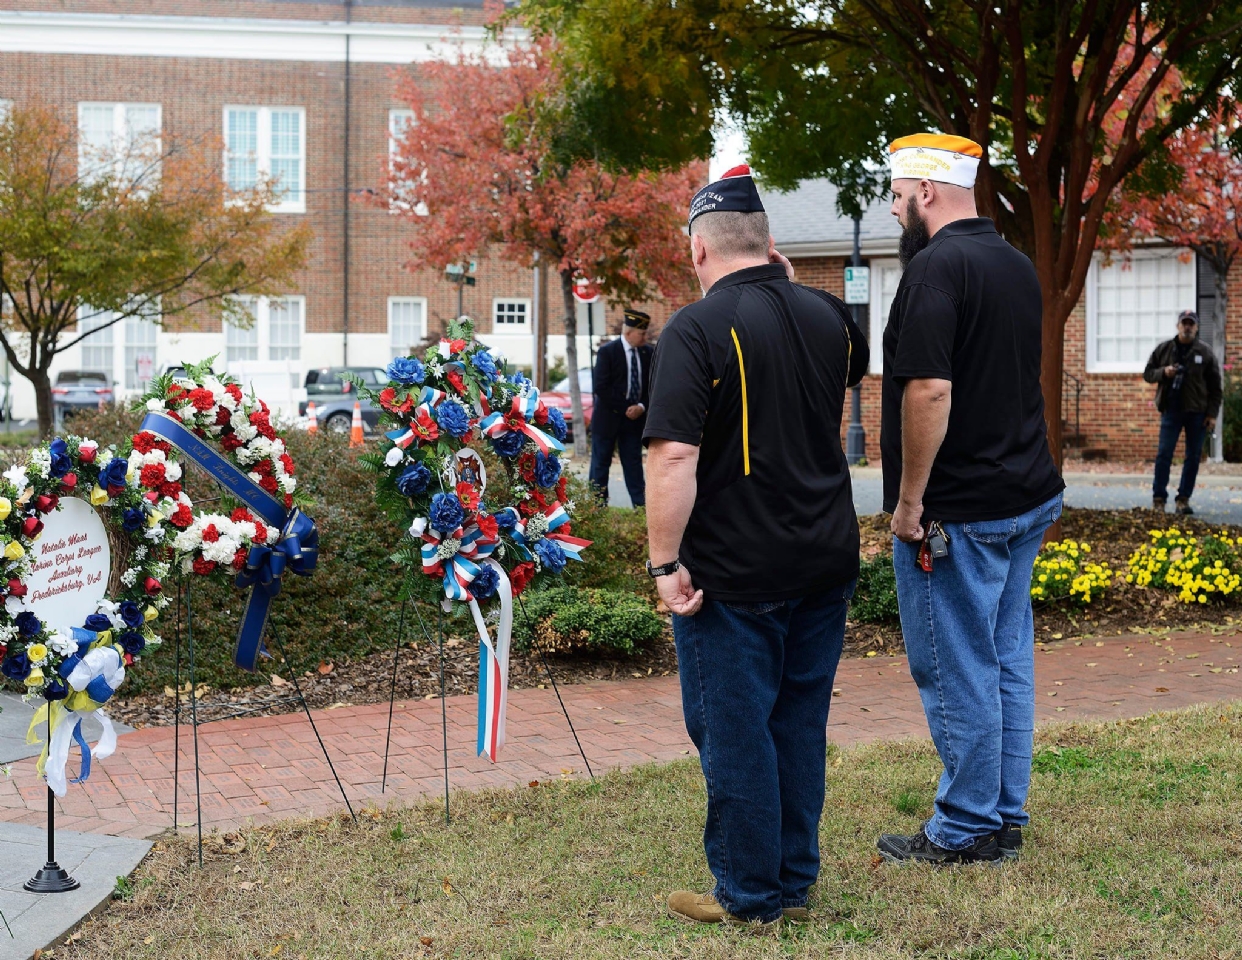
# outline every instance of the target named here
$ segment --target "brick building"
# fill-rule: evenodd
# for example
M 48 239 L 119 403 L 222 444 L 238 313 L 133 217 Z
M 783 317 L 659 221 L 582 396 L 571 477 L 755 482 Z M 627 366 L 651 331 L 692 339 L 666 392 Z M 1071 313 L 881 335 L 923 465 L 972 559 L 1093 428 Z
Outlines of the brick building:
M 231 369 L 266 383 L 302 384 L 306 369 L 333 364 L 380 365 L 438 334 L 458 309 L 458 288 L 446 280 L 440 263 L 406 267 L 408 223 L 365 200 L 386 175 L 390 138 L 410 116 L 395 96 L 393 71 L 465 50 L 479 50 L 484 42 L 483 3 L 460 0 L 360 0 L 332 3 L 309 0 L 0 0 L 0 102 L 38 98 L 59 107 L 78 130 L 80 148 L 116 141 L 132 129 L 178 138 L 219 137 L 225 145 L 225 176 L 241 185 L 266 172 L 280 175 L 285 196 L 274 215 L 289 222 L 309 222 L 315 233 L 309 261 L 287 296 L 250 303 L 257 322 L 250 331 L 221 325 L 220 321 L 177 319 L 166 326 L 130 319 L 87 338 L 57 358 L 56 369 L 101 369 L 111 374 L 124 392 L 140 390 L 139 370 L 218 354 Z M 520 366 L 532 365 L 534 327 L 540 320 L 547 332 L 562 330 L 559 292 L 554 282 L 537 291 L 537 273 L 493 258 L 479 263 L 475 285 L 462 288 L 462 306 L 484 338 Z M 33 389 L 14 374 L 13 407 L 17 417 L 34 415 Z M 616 329 L 620 318 L 600 305 L 591 308 L 597 332 Z M 548 336 L 548 361 L 565 356 L 564 336 Z M 589 337 L 580 337 L 579 355 L 587 358 Z M 586 331 L 587 307 L 579 308 L 580 330 Z
M 1212 268 L 1189 251 L 1154 245 L 1136 252 L 1128 263 L 1096 256 L 1081 301 L 1066 326 L 1062 410 L 1068 457 L 1090 454 L 1120 460 L 1154 460 L 1158 436 L 1158 416 L 1152 402 L 1155 387 L 1142 381 L 1142 370 L 1154 345 L 1176 334 L 1176 318 L 1181 309 L 1197 309 L 1201 319 L 1201 337 L 1216 348 L 1218 357 L 1232 366 L 1242 355 L 1242 263 L 1230 273 L 1227 324 L 1217 315 Z M 794 261 L 799 279 L 842 296 L 844 271 L 853 249 L 853 222 L 837 214 L 835 189 L 825 181 L 813 180 L 786 194 L 763 192 L 777 246 Z M 901 271 L 896 249 L 900 230 L 885 201 L 868 208 L 861 221 L 860 244 L 863 262 L 871 267 L 870 304 L 861 308 L 862 320 L 872 346 L 871 373 L 861 386 L 862 420 L 866 432 L 868 457 L 879 461 L 880 340 Z

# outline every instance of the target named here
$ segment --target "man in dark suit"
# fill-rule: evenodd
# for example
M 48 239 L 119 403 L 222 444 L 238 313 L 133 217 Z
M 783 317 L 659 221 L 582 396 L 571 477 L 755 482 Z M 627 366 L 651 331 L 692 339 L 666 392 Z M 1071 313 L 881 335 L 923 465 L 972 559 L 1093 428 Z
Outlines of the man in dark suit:
M 642 460 L 642 435 L 646 420 L 652 348 L 644 343 L 651 318 L 641 310 L 625 309 L 622 336 L 605 344 L 598 349 L 593 376 L 594 408 L 592 423 L 592 450 L 590 479 L 606 502 L 608 497 L 608 476 L 614 449 L 618 450 L 627 489 L 634 507 L 645 506 L 645 485 Z

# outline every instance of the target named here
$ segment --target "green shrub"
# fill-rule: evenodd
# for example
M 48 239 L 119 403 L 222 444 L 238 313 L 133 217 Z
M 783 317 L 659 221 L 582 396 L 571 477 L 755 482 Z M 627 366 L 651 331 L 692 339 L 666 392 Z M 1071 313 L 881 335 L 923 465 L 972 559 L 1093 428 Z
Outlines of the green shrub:
M 880 623 L 898 621 L 899 615 L 895 574 L 891 555 L 881 554 L 871 559 L 865 559 L 861 562 L 858 583 L 850 608 L 850 617 L 857 622 Z
M 581 589 L 565 586 L 524 594 L 521 599 L 521 606 L 515 613 L 513 643 L 515 650 L 526 651 L 532 646 L 532 630 L 543 650 L 562 652 L 581 649 L 610 650 L 631 653 L 639 646 L 652 642 L 661 636 L 664 624 L 648 602 L 632 593 L 594 589 Z
M 654 603 L 656 599 L 654 581 L 646 574 L 644 566 L 647 555 L 646 511 L 604 506 L 592 493 L 585 480 L 575 477 L 570 484 L 569 494 L 575 505 L 573 524 L 574 535 L 593 541 L 592 546 L 582 553 L 583 562 L 568 564 L 565 573 L 565 581 L 573 586 L 596 588 L 636 594 Z
M 1224 376 L 1222 409 L 1223 425 L 1223 455 L 1225 460 L 1231 462 L 1242 462 L 1242 375 L 1228 371 Z

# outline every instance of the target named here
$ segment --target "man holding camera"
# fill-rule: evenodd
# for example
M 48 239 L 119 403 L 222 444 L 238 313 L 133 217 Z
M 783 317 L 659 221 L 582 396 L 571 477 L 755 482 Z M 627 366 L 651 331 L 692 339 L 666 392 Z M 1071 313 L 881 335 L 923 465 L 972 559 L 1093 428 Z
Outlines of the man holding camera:
M 1185 310 L 1178 316 L 1178 336 L 1157 346 L 1149 358 L 1144 373 L 1145 381 L 1157 384 L 1155 403 L 1161 415 L 1161 422 L 1153 485 L 1153 509 L 1164 513 L 1167 503 L 1167 488 L 1172 460 L 1180 436 L 1185 433 L 1185 458 L 1175 503 L 1177 515 L 1193 515 L 1189 502 L 1194 489 L 1205 436 L 1213 431 L 1222 398 L 1222 381 L 1220 367 L 1211 349 L 1197 339 L 1198 319 L 1194 310 Z

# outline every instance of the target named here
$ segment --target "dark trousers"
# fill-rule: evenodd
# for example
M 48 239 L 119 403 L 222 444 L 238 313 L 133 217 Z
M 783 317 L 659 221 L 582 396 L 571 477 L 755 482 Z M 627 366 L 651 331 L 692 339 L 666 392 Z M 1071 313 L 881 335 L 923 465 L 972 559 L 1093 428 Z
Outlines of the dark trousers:
M 1194 491 L 1205 437 L 1205 424 L 1206 414 L 1202 412 L 1184 412 L 1179 409 L 1169 409 L 1162 414 L 1153 486 L 1153 499 L 1166 500 L 1168 493 L 1167 488 L 1173 456 L 1180 436 L 1185 432 L 1185 458 L 1177 495 L 1177 499 L 1188 500 Z
M 614 449 L 619 453 L 625 482 L 632 504 L 636 507 L 645 506 L 645 483 L 642 460 L 642 435 L 645 417 L 634 420 L 625 419 L 617 428 L 609 430 L 593 425 L 590 476 L 591 483 L 598 488 L 606 503 L 608 499 L 608 477 Z
M 727 911 L 743 918 L 769 921 L 779 918 L 783 907 L 805 907 L 809 888 L 817 879 L 820 861 L 818 831 L 825 796 L 826 726 L 834 678 L 842 648 L 847 607 L 854 583 L 811 597 L 765 603 L 729 603 L 707 600 L 696 616 L 673 616 L 673 622 L 686 728 L 699 753 L 708 792 L 704 844 L 708 867 L 716 879 L 715 898 Z

